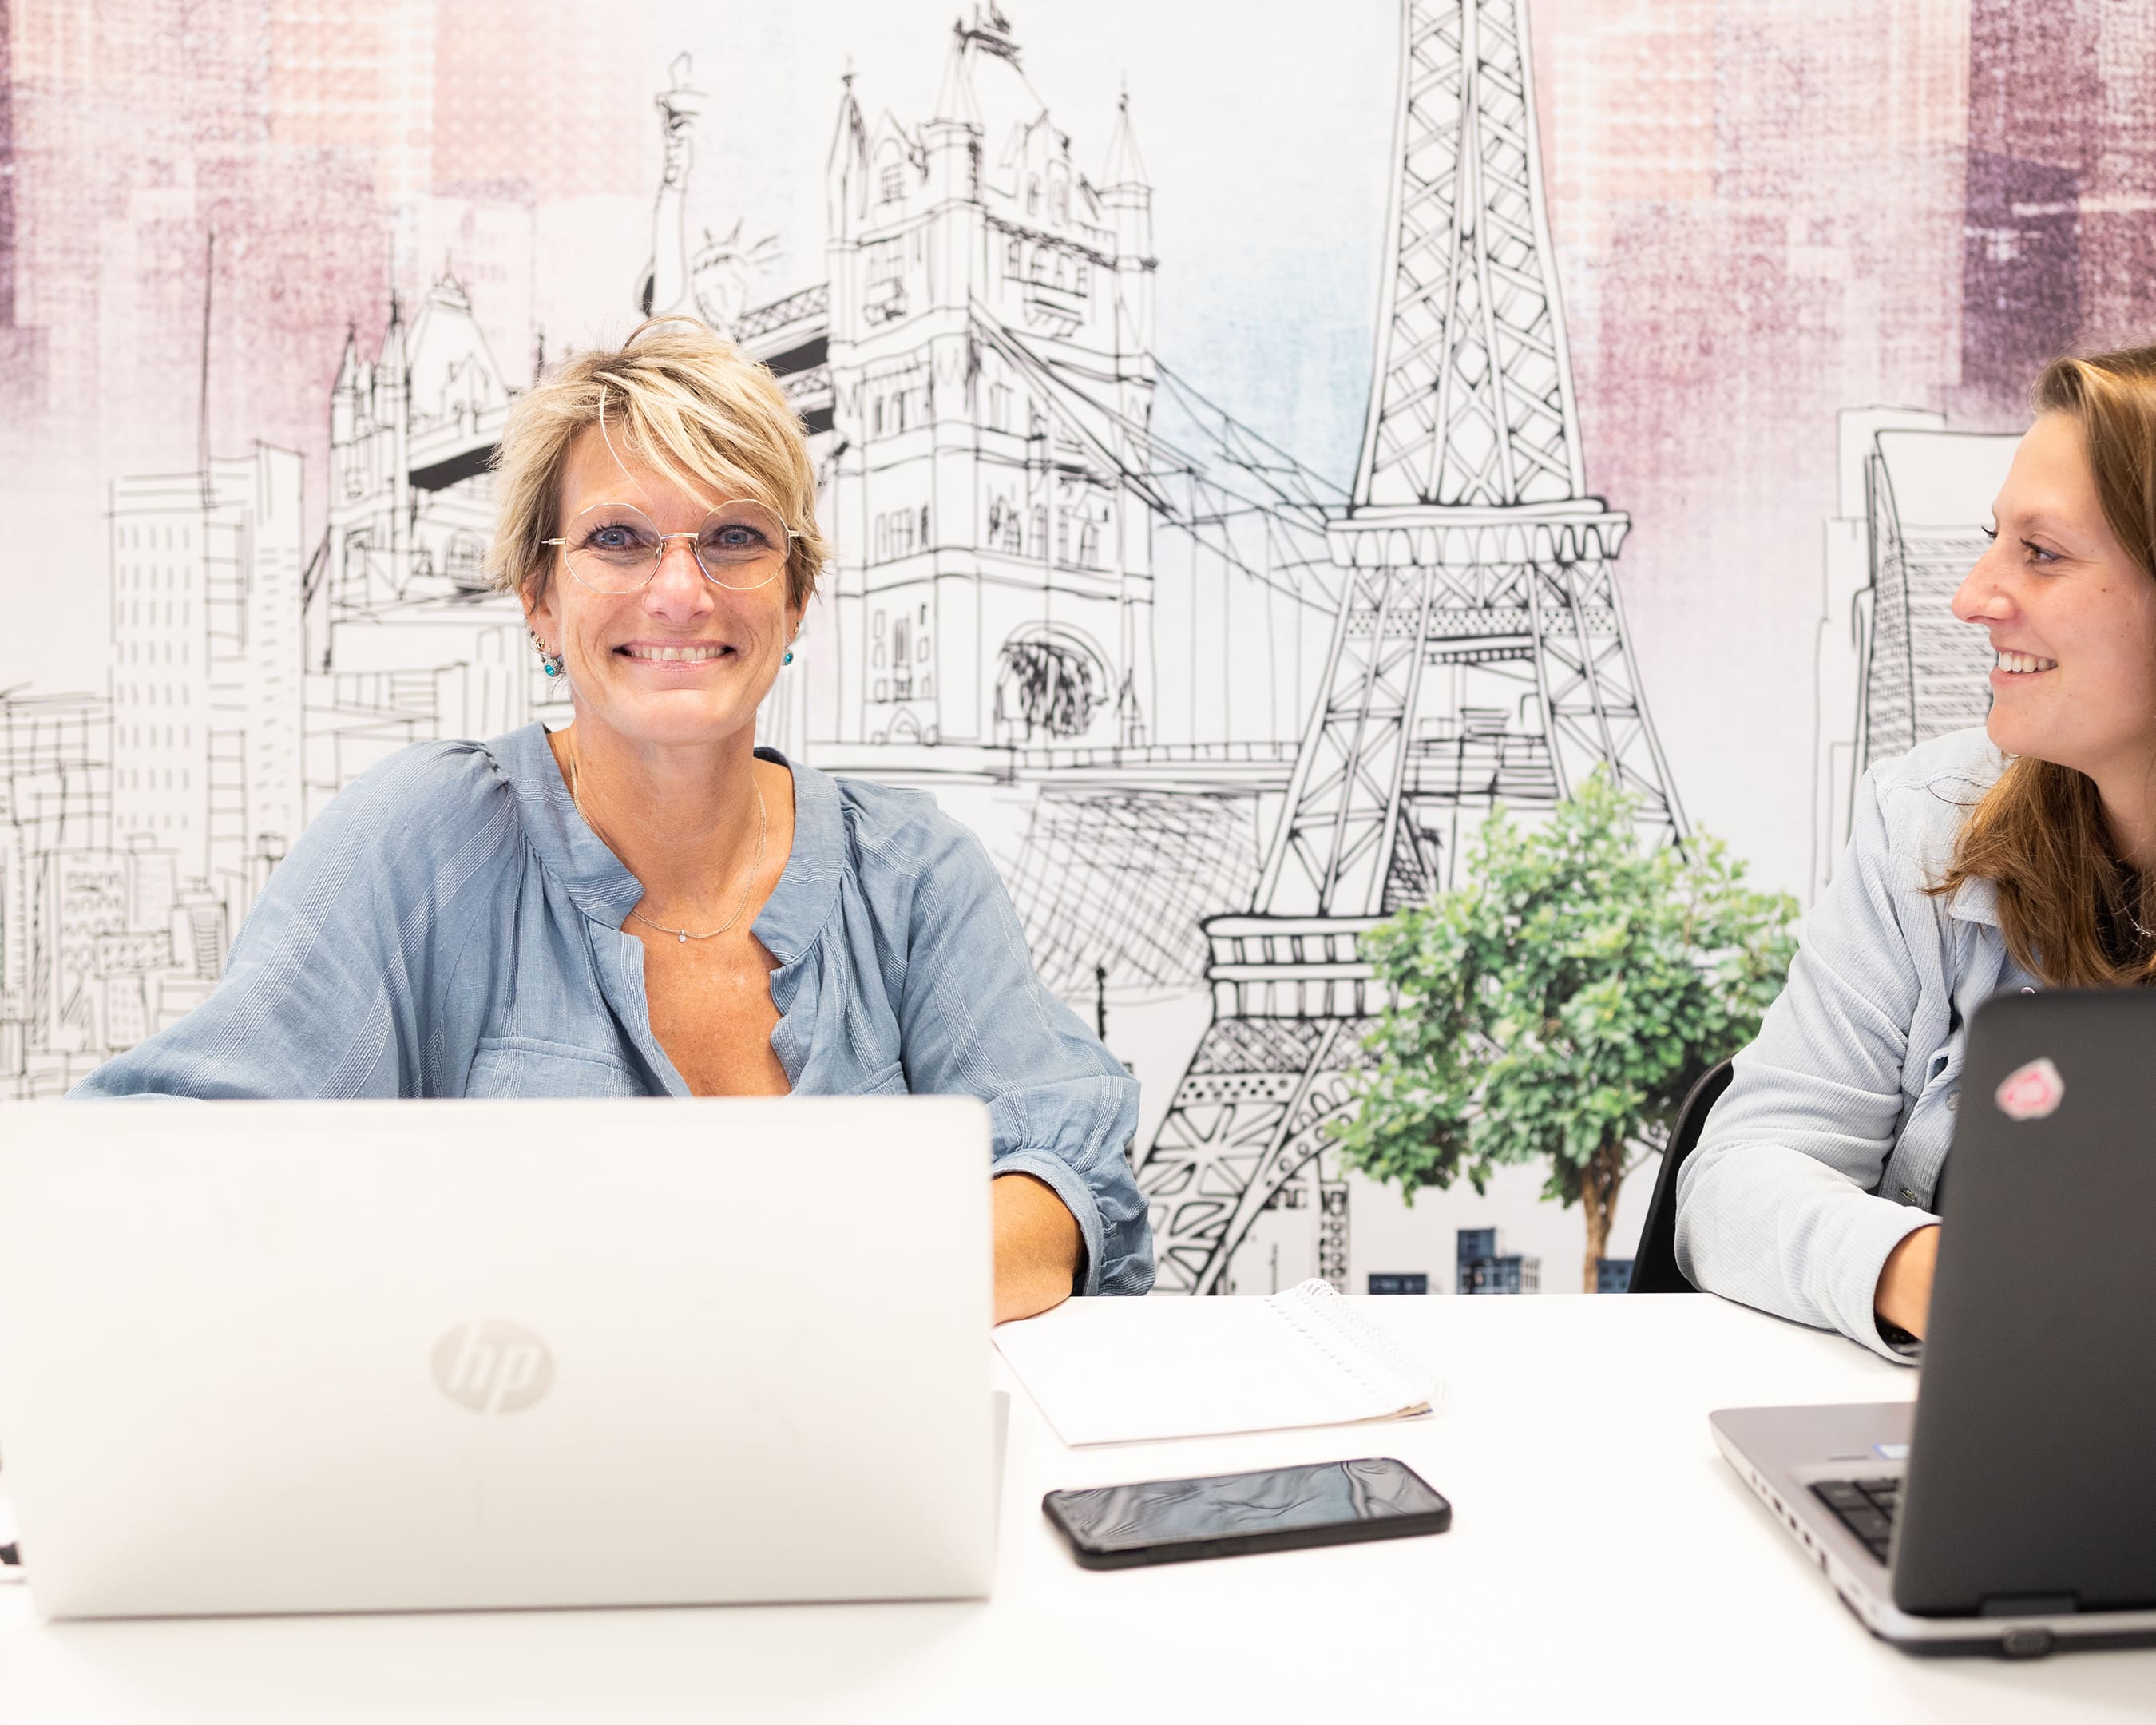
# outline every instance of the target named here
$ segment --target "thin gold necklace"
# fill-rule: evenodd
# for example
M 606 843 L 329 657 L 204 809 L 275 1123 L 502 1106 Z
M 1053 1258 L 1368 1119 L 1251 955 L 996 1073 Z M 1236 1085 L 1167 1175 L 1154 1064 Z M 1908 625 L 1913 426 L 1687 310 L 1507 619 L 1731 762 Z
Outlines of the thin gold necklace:
M 632 907 L 628 915 L 647 926 L 676 937 L 679 942 L 711 938 L 727 932 L 741 920 L 765 858 L 767 834 L 767 807 L 751 766 L 752 786 L 756 793 L 759 809 L 759 830 L 754 860 L 746 878 L 740 900 L 732 916 L 716 929 L 701 932 L 665 927 Z M 567 741 L 570 762 L 569 788 L 573 807 L 592 830 L 613 849 L 612 844 L 582 806 L 579 796 L 578 754 L 572 737 Z

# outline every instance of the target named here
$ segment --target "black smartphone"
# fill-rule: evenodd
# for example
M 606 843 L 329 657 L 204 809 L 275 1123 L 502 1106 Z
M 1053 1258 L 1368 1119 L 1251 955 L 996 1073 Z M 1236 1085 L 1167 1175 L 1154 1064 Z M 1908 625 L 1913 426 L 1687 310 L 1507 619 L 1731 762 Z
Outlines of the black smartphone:
M 1367 1458 L 1301 1466 L 1049 1492 L 1042 1502 L 1045 1513 L 1069 1538 L 1079 1563 L 1096 1569 L 1138 1566 L 1270 1551 L 1443 1532 L 1451 1523 L 1450 1503 L 1411 1469 L 1394 1458 Z

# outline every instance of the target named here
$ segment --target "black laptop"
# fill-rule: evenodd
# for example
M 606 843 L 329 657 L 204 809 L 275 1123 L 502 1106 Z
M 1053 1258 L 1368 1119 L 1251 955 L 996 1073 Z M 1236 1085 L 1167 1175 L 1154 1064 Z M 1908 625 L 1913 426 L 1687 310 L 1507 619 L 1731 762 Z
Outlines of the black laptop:
M 1825 1571 L 1846 1604 L 1876 1635 L 1913 1651 L 1993 1651 L 2025 1657 L 2074 1647 L 2156 1644 L 2156 991 L 2000 995 L 1973 1015 L 1950 1159 L 1952 1206 L 1943 1224 L 1917 1403 L 1726 1409 L 1710 1415 L 1723 1455 Z

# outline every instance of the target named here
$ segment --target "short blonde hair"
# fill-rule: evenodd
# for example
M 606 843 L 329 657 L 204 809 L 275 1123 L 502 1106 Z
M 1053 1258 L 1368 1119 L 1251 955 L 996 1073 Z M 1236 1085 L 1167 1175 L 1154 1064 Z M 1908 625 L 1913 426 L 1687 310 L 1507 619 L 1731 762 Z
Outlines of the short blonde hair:
M 789 606 L 804 608 L 830 552 L 815 521 L 816 480 L 801 423 L 770 371 L 695 318 L 676 316 L 647 319 L 618 350 L 578 353 L 555 367 L 512 405 L 495 463 L 500 509 L 487 567 L 495 588 L 536 603 L 547 595 L 556 562 L 547 540 L 560 536 L 561 484 L 570 448 L 584 430 L 597 425 L 685 490 L 716 489 L 720 499 L 751 498 L 769 506 L 797 536 L 790 541 L 786 579 Z

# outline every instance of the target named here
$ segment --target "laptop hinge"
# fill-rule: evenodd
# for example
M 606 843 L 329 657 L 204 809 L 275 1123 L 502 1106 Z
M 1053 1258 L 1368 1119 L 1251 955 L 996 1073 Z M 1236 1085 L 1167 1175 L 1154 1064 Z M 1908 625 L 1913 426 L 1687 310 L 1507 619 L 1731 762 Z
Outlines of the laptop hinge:
M 2078 1595 L 2074 1592 L 2051 1594 L 2000 1594 L 1984 1595 L 1980 1599 L 1978 1615 L 1984 1617 L 2049 1616 L 2076 1614 L 2078 1610 Z

